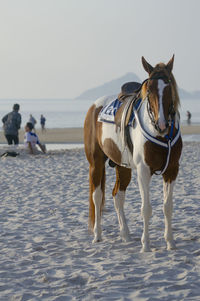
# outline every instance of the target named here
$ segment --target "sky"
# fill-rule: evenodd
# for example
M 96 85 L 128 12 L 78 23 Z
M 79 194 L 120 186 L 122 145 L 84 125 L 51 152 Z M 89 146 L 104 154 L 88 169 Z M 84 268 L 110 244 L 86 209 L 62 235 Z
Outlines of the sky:
M 173 72 L 179 87 L 189 91 L 200 90 L 199 78 L 200 56 L 200 0 L 194 0 L 63 0 L 0 0 L 0 99 L 5 98 L 74 98 L 86 90 L 95 87 L 122 76 L 129 72 L 135 73 L 143 81 L 147 76 L 141 63 L 142 55 L 153 66 L 160 62 L 167 63 L 174 53 L 175 57 Z

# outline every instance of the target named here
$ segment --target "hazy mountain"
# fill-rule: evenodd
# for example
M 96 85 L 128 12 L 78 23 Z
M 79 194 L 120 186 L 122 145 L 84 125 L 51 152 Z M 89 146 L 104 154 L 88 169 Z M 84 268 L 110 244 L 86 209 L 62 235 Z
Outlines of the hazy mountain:
M 119 78 L 115 79 L 97 87 L 90 89 L 89 89 L 85 91 L 77 97 L 76 98 L 76 99 L 80 99 L 95 100 L 99 97 L 106 95 L 110 95 L 117 94 L 119 93 L 122 85 L 127 82 L 134 81 L 138 82 L 142 82 L 138 76 L 135 74 L 130 72 Z M 197 91 L 189 92 L 181 88 L 179 88 L 179 92 L 180 98 L 189 99 L 200 99 L 200 91 Z
M 90 100 L 94 99 L 94 100 L 101 96 L 108 95 L 118 94 L 120 91 L 122 85 L 127 82 L 134 81 L 141 82 L 141 81 L 138 76 L 133 73 L 130 72 L 119 78 L 115 79 L 97 87 L 90 89 L 87 90 L 77 97 L 77 99 L 86 99 Z
M 183 89 L 179 88 L 179 95 L 181 100 L 181 98 L 188 99 L 200 99 L 200 91 L 196 90 L 198 91 L 189 92 Z

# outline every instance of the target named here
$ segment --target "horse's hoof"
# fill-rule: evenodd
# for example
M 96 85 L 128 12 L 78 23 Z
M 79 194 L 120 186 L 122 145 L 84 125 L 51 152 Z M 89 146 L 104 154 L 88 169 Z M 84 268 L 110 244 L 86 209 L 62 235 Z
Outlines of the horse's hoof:
M 125 236 L 121 236 L 122 241 L 125 242 L 130 242 L 131 240 L 130 236 L 129 235 L 127 236 L 123 237 Z
M 176 245 L 174 241 L 170 241 L 172 242 L 167 242 L 167 250 L 175 250 L 176 249 Z
M 94 238 L 92 242 L 93 243 L 101 242 L 103 240 L 100 238 Z
M 141 250 L 141 253 L 147 252 L 151 252 L 151 248 L 148 246 L 143 246 Z
M 126 228 L 122 230 L 120 230 L 120 236 L 123 242 L 130 242 L 131 240 L 129 231 L 128 227 L 124 227 Z

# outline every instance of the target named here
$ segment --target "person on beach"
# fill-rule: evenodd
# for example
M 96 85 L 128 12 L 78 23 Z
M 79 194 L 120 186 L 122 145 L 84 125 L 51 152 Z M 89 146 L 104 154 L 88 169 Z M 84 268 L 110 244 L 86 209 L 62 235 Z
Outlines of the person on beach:
M 188 110 L 187 112 L 187 123 L 190 124 L 191 124 L 191 116 L 192 116 L 190 112 Z
M 33 124 L 33 129 L 35 132 L 35 126 L 37 122 L 36 120 L 32 115 L 31 113 L 30 116 L 28 123 L 29 122 Z
M 42 114 L 40 118 L 41 130 L 44 131 L 45 129 L 45 125 L 46 119 Z
M 37 149 L 36 145 L 38 145 L 43 153 L 47 152 L 46 151 L 46 149 L 45 145 L 41 144 L 37 135 L 37 134 L 32 132 L 33 128 L 33 124 L 30 122 L 28 122 L 25 126 L 25 134 L 24 139 L 25 147 L 28 151 L 28 153 L 32 154 L 36 154 L 38 153 L 38 149 Z
M 9 146 L 10 145 L 14 144 L 17 145 L 19 144 L 19 139 L 18 132 L 20 128 L 21 124 L 21 114 L 18 112 L 20 108 L 20 105 L 18 104 L 14 104 L 13 109 L 13 111 L 5 115 L 2 119 L 4 131 L 4 134 L 7 140 Z

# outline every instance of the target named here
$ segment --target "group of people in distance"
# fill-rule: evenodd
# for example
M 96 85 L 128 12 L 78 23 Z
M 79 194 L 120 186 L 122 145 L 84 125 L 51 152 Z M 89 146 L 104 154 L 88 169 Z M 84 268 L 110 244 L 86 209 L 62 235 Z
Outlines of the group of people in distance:
M 46 119 L 42 114 L 40 118 L 41 129 L 42 131 L 45 130 L 45 125 Z M 31 113 L 30 115 L 29 122 L 33 124 L 33 128 L 35 131 L 35 126 L 37 122 L 36 120 L 32 115 Z
M 19 113 L 20 105 L 18 104 L 14 104 L 13 109 L 13 111 L 5 115 L 2 119 L 5 137 L 8 143 L 8 145 L 13 145 L 11 144 L 18 145 L 19 143 L 19 135 L 18 133 L 21 126 L 21 114 Z M 25 128 L 24 144 L 25 148 L 30 154 L 34 154 L 38 152 L 36 145 L 38 145 L 42 152 L 45 153 L 46 151 L 45 145 L 41 144 L 37 135 L 34 130 L 36 122 L 37 122 L 34 117 L 30 114 L 30 118 L 28 122 L 26 123 Z M 46 119 L 42 114 L 40 122 L 41 124 L 41 129 L 44 130 L 45 128 L 45 123 Z

